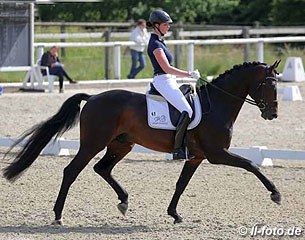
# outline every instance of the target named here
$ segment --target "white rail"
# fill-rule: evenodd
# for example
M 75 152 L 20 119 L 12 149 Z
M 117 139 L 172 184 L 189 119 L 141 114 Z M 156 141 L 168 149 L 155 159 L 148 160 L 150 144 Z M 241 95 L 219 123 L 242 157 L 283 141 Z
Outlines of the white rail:
M 265 147 L 258 146 L 258 147 L 243 148 L 233 147 L 229 150 L 234 153 L 249 159 L 259 165 L 264 166 L 272 166 L 272 161 L 270 158 L 276 159 L 295 160 L 305 160 L 305 150 L 278 150 L 274 149 L 272 150 Z M 66 140 L 62 138 L 55 141 L 50 141 L 47 145 L 42 152 L 42 154 L 49 155 L 57 155 L 55 156 L 70 155 L 69 150 L 78 150 L 80 145 L 78 140 Z M 138 153 L 164 154 L 164 153 L 157 152 L 143 147 L 137 144 L 132 151 Z M 17 139 L 7 138 L 0 138 L 0 147 L 11 147 Z M 27 141 L 22 141 L 17 147 L 22 147 Z
M 170 40 L 166 41 L 166 45 L 187 45 L 187 66 L 189 71 L 192 71 L 194 68 L 194 45 L 211 45 L 234 44 L 250 44 L 248 43 L 256 44 L 256 60 L 264 63 L 264 43 L 273 43 L 296 42 L 305 42 L 305 36 L 299 36 L 297 37 L 280 37 L 258 38 L 247 38 L 225 39 L 219 39 L 197 40 Z M 39 42 L 34 43 L 34 45 L 37 49 L 37 58 L 40 58 L 42 53 L 44 52 L 44 47 L 50 47 L 55 45 L 59 47 L 111 47 L 115 48 L 113 62 L 113 66 L 115 66 L 114 73 L 114 79 L 121 79 L 121 62 L 120 64 L 121 57 L 121 46 L 130 46 L 137 45 L 133 42 L 129 41 L 115 41 L 113 42 L 51 42 L 47 43 Z
M 179 37 L 204 37 L 227 36 L 240 36 L 243 34 L 243 30 L 241 27 L 240 29 L 218 30 L 207 30 L 185 31 L 179 31 L 178 33 Z M 38 34 L 40 33 L 35 34 L 35 39 L 66 39 L 89 38 L 101 38 L 105 36 L 105 32 L 89 32 L 87 33 L 62 33 Z M 289 27 L 282 27 L 280 28 L 257 28 L 249 29 L 249 35 L 267 35 L 267 34 L 271 35 L 286 34 L 284 35 L 293 34 L 305 34 L 305 27 L 297 27 L 293 28 Z M 126 32 L 109 32 L 110 36 L 116 38 L 128 38 L 130 35 L 130 31 Z M 168 35 L 172 35 L 171 31 Z

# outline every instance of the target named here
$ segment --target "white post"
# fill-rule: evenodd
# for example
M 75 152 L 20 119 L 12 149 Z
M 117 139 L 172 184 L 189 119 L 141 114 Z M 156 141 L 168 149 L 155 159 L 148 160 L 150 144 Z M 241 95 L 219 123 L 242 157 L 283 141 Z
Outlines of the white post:
M 258 41 L 256 45 L 256 55 L 257 61 L 262 62 L 264 62 L 264 42 L 262 41 Z
M 193 71 L 194 69 L 194 43 L 188 43 L 187 59 L 187 70 L 189 71 Z
M 114 78 L 116 79 L 120 79 L 121 77 L 121 64 L 120 59 L 121 61 L 120 56 L 120 47 L 122 47 L 118 44 L 117 43 L 114 47 Z
M 34 3 L 30 3 L 30 58 L 31 66 L 33 67 L 35 63 L 34 62 Z
M 38 46 L 37 49 L 37 61 L 39 58 L 40 60 L 44 52 L 44 47 L 42 46 Z

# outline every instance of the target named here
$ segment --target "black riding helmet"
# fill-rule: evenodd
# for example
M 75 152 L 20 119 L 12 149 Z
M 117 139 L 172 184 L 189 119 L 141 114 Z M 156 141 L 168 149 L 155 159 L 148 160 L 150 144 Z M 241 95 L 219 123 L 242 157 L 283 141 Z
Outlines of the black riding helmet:
M 152 12 L 151 13 L 149 17 L 149 24 L 150 22 L 152 26 L 154 24 L 157 23 L 171 23 L 173 22 L 170 16 L 169 15 L 169 14 L 162 10 L 156 10 Z
M 154 24 L 168 23 L 172 23 L 173 22 L 169 14 L 162 10 L 156 10 L 152 12 L 151 11 L 147 25 L 149 27 L 154 27 L 158 30 L 162 37 L 163 36 L 165 35 L 160 31 L 159 27 L 154 26 Z

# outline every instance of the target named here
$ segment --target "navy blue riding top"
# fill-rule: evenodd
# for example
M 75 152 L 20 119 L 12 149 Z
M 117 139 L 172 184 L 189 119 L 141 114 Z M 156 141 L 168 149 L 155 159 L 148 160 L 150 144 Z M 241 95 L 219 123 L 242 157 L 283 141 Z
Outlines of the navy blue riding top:
M 154 33 L 152 33 L 148 44 L 147 51 L 149 57 L 151 61 L 154 71 L 154 75 L 162 74 L 166 74 L 162 69 L 158 62 L 157 61 L 153 53 L 154 50 L 159 48 L 163 49 L 164 52 L 168 60 L 170 65 L 172 65 L 173 57 L 171 53 L 162 40 L 160 40 L 158 35 Z

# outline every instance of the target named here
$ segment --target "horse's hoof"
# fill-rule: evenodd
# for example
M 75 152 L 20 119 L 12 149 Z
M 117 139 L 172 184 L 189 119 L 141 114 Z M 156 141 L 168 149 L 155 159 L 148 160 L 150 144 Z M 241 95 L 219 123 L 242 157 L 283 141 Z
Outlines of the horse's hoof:
M 51 225 L 56 226 L 62 226 L 63 224 L 63 223 L 62 219 L 58 219 L 60 220 L 54 220 L 51 224 Z
M 117 206 L 118 210 L 125 216 L 128 208 L 128 204 L 126 203 L 119 203 Z
M 180 217 L 178 217 L 174 220 L 174 224 L 180 223 L 183 222 L 183 218 L 179 216 Z
M 272 195 L 270 196 L 272 201 L 278 204 L 279 206 L 281 203 L 281 194 L 278 192 L 274 192 L 270 194 Z

